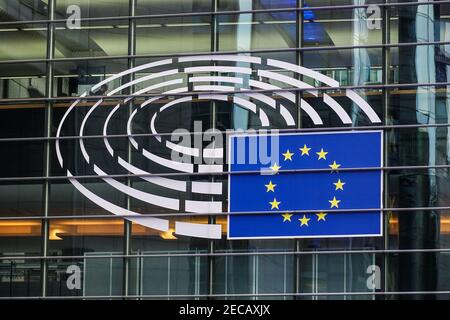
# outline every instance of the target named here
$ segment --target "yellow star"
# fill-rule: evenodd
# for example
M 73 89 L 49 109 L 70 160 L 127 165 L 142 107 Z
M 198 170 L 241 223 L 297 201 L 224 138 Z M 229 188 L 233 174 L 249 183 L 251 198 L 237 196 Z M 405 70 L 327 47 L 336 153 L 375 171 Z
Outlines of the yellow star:
M 281 167 L 282 166 L 278 166 L 276 163 L 271 167 L 269 168 L 272 169 L 275 173 L 279 173 L 278 172 Z
M 343 187 L 345 184 L 345 182 L 342 182 L 339 178 L 338 182 L 334 183 L 332 183 L 336 186 L 335 190 L 344 190 Z
M 306 215 L 302 215 L 304 216 L 300 219 L 298 220 L 301 222 L 301 226 L 305 225 L 308 226 L 308 221 L 309 223 L 310 218 L 307 218 Z
M 286 153 L 281 154 L 284 156 L 284 161 L 290 160 L 291 161 L 292 161 L 292 157 L 294 154 L 289 151 L 289 148 L 286 152 Z
M 274 208 L 279 209 L 279 204 L 282 202 L 277 201 L 275 197 L 274 200 L 272 202 L 268 202 L 271 204 L 271 210 L 276 209 Z
M 330 204 L 331 204 L 331 208 L 335 207 L 338 208 L 339 208 L 339 204 L 341 201 L 342 200 L 338 200 L 334 197 L 333 196 L 333 200 L 329 200 Z
M 318 219 L 316 220 L 318 221 L 322 221 L 320 220 L 326 221 L 325 216 L 326 218 L 327 213 L 321 212 L 316 214 Z
M 283 219 L 284 217 L 283 222 L 289 221 L 290 222 L 291 222 L 291 218 L 293 215 L 294 214 L 284 213 L 286 214 L 282 214 Z
M 311 150 L 311 148 L 308 148 L 306 144 L 304 144 L 303 148 L 299 148 L 299 149 L 302 153 L 301 152 L 301 156 L 305 155 L 305 154 L 309 156 L 309 150 Z
M 327 156 L 328 152 L 325 152 L 323 149 L 322 147 L 320 152 L 316 152 L 316 153 L 319 157 L 318 156 L 318 160 L 323 159 L 327 160 L 326 159 L 326 154 Z
M 264 186 L 268 189 L 267 190 L 266 192 L 273 191 L 271 192 L 275 192 L 274 188 L 278 185 L 274 184 L 270 181 L 269 184 L 268 184 Z
M 341 165 L 336 163 L 336 161 L 334 161 L 333 164 L 329 165 L 329 166 L 333 171 L 338 169 Z

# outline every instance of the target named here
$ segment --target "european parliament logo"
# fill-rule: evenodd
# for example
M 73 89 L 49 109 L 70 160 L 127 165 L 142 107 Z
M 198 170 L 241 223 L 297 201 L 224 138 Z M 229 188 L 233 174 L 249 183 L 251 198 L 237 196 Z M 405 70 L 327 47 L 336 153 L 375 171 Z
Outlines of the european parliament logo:
M 229 204 L 228 239 L 275 238 L 355 237 L 366 236 L 382 236 L 382 131 L 365 131 L 363 132 L 334 132 L 269 135 L 234 135 L 230 137 L 230 161 Z M 279 154 L 270 157 L 277 160 L 268 165 L 254 160 L 255 145 L 260 145 L 260 139 L 266 139 L 269 144 L 277 139 Z

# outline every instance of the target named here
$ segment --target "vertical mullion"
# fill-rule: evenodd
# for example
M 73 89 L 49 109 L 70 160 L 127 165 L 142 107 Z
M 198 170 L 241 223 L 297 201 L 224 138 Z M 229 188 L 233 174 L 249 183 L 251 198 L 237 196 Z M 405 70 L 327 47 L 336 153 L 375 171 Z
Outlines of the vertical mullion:
M 46 68 L 46 97 L 51 99 L 53 88 L 53 68 L 51 60 L 54 55 L 54 26 L 52 22 L 47 22 L 47 51 L 46 55 L 47 59 Z M 47 286 L 48 266 L 48 262 L 46 258 L 48 255 L 48 243 L 49 225 L 50 221 L 47 219 L 43 219 L 42 222 L 41 232 L 42 246 L 42 254 L 43 258 L 41 261 L 41 293 L 42 297 L 46 297 Z M 46 104 L 45 117 L 45 135 L 47 138 L 51 136 L 51 128 L 52 102 L 48 101 Z M 50 140 L 46 140 L 45 144 L 44 163 L 44 177 L 49 177 L 50 173 L 50 160 L 51 156 L 50 151 Z M 50 183 L 47 178 L 44 183 L 44 192 L 43 196 L 44 204 L 44 216 L 47 217 L 49 210 L 49 203 Z M 54 20 L 54 4 L 55 0 L 48 0 L 48 16 L 49 20 Z
M 386 6 L 382 6 L 382 42 L 383 46 L 382 51 L 382 82 L 385 86 L 389 82 L 390 48 L 385 45 L 390 43 L 390 7 Z M 383 91 L 383 120 L 385 125 L 390 125 L 387 121 L 389 113 L 389 98 L 388 89 L 384 88 Z M 385 250 L 389 248 L 389 212 L 384 212 L 384 248 Z M 383 266 L 384 281 L 383 290 L 387 292 L 388 288 L 387 288 L 389 281 L 388 277 L 389 259 L 388 254 L 383 254 L 383 260 L 384 268 Z M 389 199 L 389 182 L 385 171 L 383 171 L 384 190 L 384 194 L 383 198 L 384 202 L 383 207 L 387 207 Z M 387 163 L 388 155 L 387 141 L 384 138 L 383 141 L 384 167 Z M 387 0 L 384 1 L 386 4 Z
M 296 45 L 297 49 L 296 54 L 296 61 L 297 65 L 302 65 L 303 59 L 303 53 L 299 49 L 303 47 L 303 11 L 301 10 L 297 10 L 296 19 Z M 294 293 L 300 293 L 300 255 L 296 254 L 294 257 Z M 301 114 L 300 103 L 302 95 L 302 91 L 296 91 L 297 113 L 297 128 L 301 128 Z M 297 253 L 301 248 L 301 244 L 299 239 L 295 239 L 295 244 L 294 249 Z M 297 0 L 297 9 L 303 9 L 303 0 Z M 302 75 L 295 73 L 294 77 L 302 81 Z M 294 296 L 294 299 L 298 299 L 299 296 Z
M 134 57 L 136 53 L 135 37 L 136 27 L 136 22 L 134 18 L 136 7 L 136 0 L 129 0 L 129 15 L 131 18 L 127 21 L 129 22 L 128 29 L 128 55 L 130 56 L 128 59 L 128 69 L 134 68 L 135 64 Z M 124 254 L 128 256 L 131 254 L 132 221 L 124 219 Z M 123 294 L 125 298 L 129 295 L 130 261 L 130 257 L 125 257 L 123 260 Z M 127 149 L 128 157 L 128 162 L 132 164 L 131 153 L 132 148 L 128 139 Z M 128 117 L 130 117 L 133 110 L 132 109 L 134 100 L 132 99 L 128 103 Z M 127 195 L 126 200 L 126 206 L 129 211 L 131 208 L 131 201 L 130 196 Z M 131 177 L 127 177 L 127 185 L 131 187 Z M 129 81 L 133 80 L 135 74 L 130 74 L 129 77 L 130 77 Z M 129 90 L 133 91 L 134 85 Z
M 211 18 L 211 23 L 212 27 L 210 31 L 211 31 L 211 52 L 218 52 L 218 22 L 217 15 L 213 14 Z M 208 295 L 212 295 L 214 292 L 213 284 L 214 282 L 214 259 L 212 256 L 208 256 Z M 216 127 L 217 113 L 217 106 L 216 102 L 212 100 L 212 118 L 211 122 L 212 128 L 214 131 Z M 211 0 L 211 9 L 215 14 L 218 10 L 218 0 Z M 208 253 L 214 253 L 214 240 L 210 239 L 208 242 Z M 208 224 L 215 224 L 216 220 L 215 216 L 208 216 Z M 211 196 L 211 200 L 214 201 L 213 196 Z M 214 182 L 214 177 L 212 177 L 212 182 Z

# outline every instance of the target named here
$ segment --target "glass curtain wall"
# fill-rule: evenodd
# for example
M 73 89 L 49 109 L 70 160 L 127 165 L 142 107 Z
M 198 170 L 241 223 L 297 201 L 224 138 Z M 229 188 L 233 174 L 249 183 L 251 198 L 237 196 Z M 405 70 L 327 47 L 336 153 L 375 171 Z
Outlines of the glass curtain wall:
M 0 229 L 0 299 L 12 297 L 51 297 L 135 299 L 184 298 L 207 299 L 450 299 L 450 154 L 449 149 L 450 1 L 364 0 L 115 0 L 0 0 Z M 278 91 L 268 92 L 278 109 L 266 108 L 261 101 L 237 92 L 222 100 L 194 98 L 180 102 L 159 119 L 154 130 L 163 137 L 181 127 L 193 136 L 212 128 L 219 131 L 261 129 L 260 117 L 236 103 L 236 97 L 254 103 L 257 108 L 267 112 L 272 128 L 293 132 L 312 131 L 382 129 L 384 136 L 384 237 L 320 239 L 227 240 L 227 214 L 186 214 L 186 207 L 164 208 L 139 200 L 120 190 L 131 190 L 175 199 L 218 202 L 227 211 L 227 174 L 163 176 L 172 172 L 143 156 L 143 149 L 163 158 L 170 156 L 152 135 L 150 123 L 156 116 L 155 108 L 138 108 L 142 103 L 167 91 L 175 93 L 152 103 L 158 109 L 180 98 L 176 91 L 180 82 L 186 85 L 185 93 L 194 90 L 196 82 L 166 72 L 155 62 L 189 56 L 230 54 L 274 59 L 310 68 L 339 82 L 339 87 L 321 87 L 317 96 L 305 90 L 296 90 L 281 81 L 267 79 L 253 72 L 242 77 L 243 84 L 235 81 L 218 83 L 236 92 L 251 81 L 264 81 L 281 89 L 289 89 L 296 101 L 304 100 L 313 107 L 324 123 L 318 125 L 294 102 Z M 118 207 L 140 214 L 169 214 L 169 231 L 162 232 L 113 215 L 83 195 L 66 176 L 68 169 L 83 187 Z M 174 234 L 177 222 L 222 225 L 222 239 L 212 240 Z M 344 94 L 351 87 L 373 108 L 383 123 L 373 125 Z M 148 183 L 143 171 L 186 183 L 190 192 L 163 188 L 161 183 Z M 324 94 L 332 98 L 351 116 L 351 123 L 343 125 L 339 118 L 323 101 Z M 222 184 L 222 192 L 201 196 L 191 189 L 201 181 Z M 300 74 L 265 65 L 261 69 L 321 86 Z M 249 68 L 249 62 L 209 61 L 210 66 Z M 136 72 L 119 77 L 96 89 L 95 84 L 135 67 Z M 133 142 L 126 131 L 127 119 L 137 114 L 132 127 Z M 278 111 L 281 101 L 293 122 L 288 123 Z M 142 93 L 124 103 L 120 98 L 138 90 Z M 379 275 L 374 287 L 367 284 L 374 271 Z M 205 72 L 202 76 L 229 76 L 233 74 Z M 105 137 L 115 154 L 105 153 Z M 77 100 L 76 110 L 66 117 L 66 111 Z M 157 65 L 151 72 L 142 66 L 153 62 Z M 112 165 L 117 161 L 128 164 L 128 169 Z M 91 161 L 79 147 L 82 140 Z M 102 124 L 111 119 L 105 135 Z M 66 125 L 59 133 L 59 123 L 64 120 Z M 188 67 L 203 66 L 193 60 Z M 111 185 L 111 175 L 119 190 Z M 65 162 L 62 170 L 59 155 Z M 98 168 L 105 174 L 99 178 Z

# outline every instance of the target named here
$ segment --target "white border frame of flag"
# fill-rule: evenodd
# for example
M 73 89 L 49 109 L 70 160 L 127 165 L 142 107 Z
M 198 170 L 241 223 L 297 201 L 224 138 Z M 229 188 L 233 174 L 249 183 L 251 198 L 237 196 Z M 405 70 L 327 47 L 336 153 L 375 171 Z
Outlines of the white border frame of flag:
M 230 237 L 230 218 L 231 214 L 230 209 L 231 204 L 230 191 L 231 184 L 230 181 L 231 174 L 228 175 L 228 205 L 227 228 L 227 240 L 240 240 L 263 239 L 288 239 L 327 238 L 350 238 L 373 237 L 382 237 L 384 232 L 384 225 L 383 220 L 384 214 L 383 207 L 384 185 L 384 177 L 383 170 L 380 169 L 381 173 L 380 178 L 380 210 L 379 214 L 380 218 L 380 234 L 359 234 L 337 235 L 325 235 L 311 236 L 307 235 L 303 236 L 265 236 L 257 237 L 259 236 L 251 237 L 252 236 L 244 237 Z M 383 168 L 384 164 L 384 130 L 362 130 L 360 131 L 332 131 L 310 132 L 284 133 L 276 133 L 272 134 L 268 133 L 253 134 L 245 133 L 234 133 L 228 136 L 227 147 L 228 172 L 231 172 L 231 142 L 234 137 L 270 136 L 291 135 L 307 135 L 330 134 L 350 134 L 373 133 L 381 133 L 380 146 L 380 168 Z M 259 213 L 256 211 L 255 215 Z

